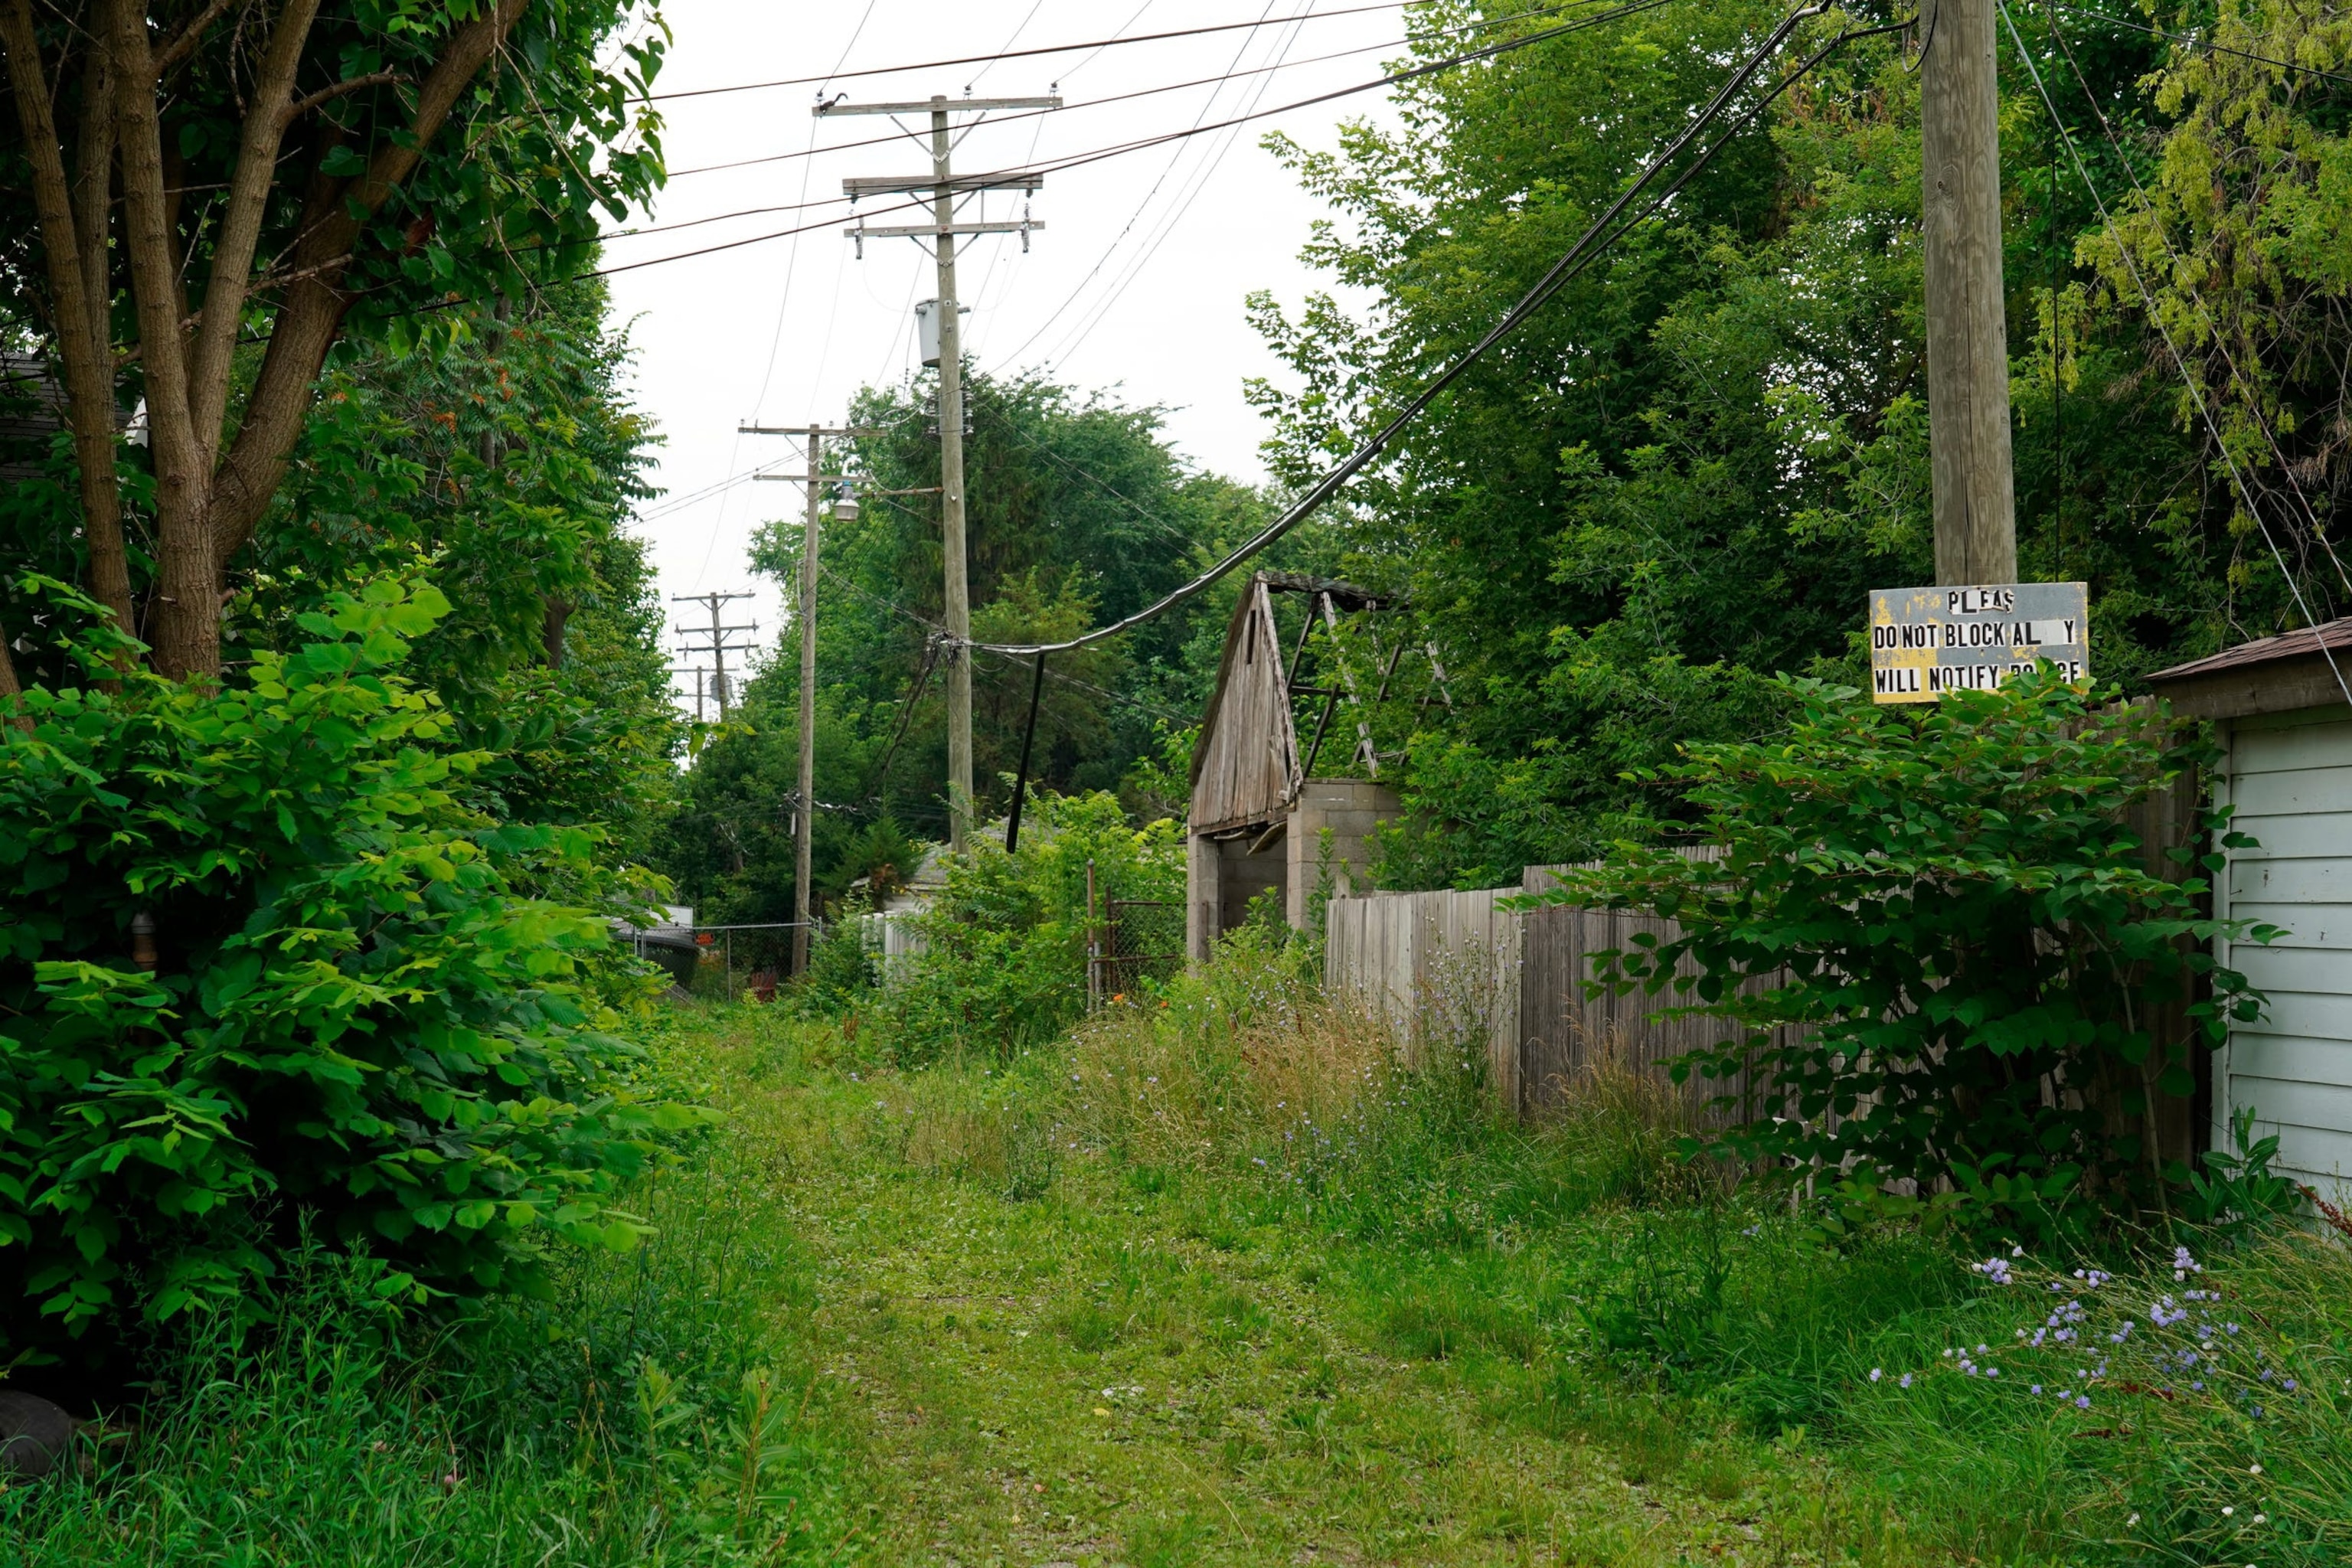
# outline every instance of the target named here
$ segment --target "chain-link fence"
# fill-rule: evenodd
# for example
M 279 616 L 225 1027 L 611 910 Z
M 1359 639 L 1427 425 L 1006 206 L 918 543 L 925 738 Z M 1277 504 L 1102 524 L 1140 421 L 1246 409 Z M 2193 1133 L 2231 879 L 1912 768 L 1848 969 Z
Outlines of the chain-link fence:
M 1161 984 L 1180 973 L 1184 963 L 1184 910 L 1181 901 L 1113 899 L 1106 902 L 1103 921 L 1098 928 L 1091 990 L 1097 1003 L 1119 999 L 1139 991 L 1146 983 Z

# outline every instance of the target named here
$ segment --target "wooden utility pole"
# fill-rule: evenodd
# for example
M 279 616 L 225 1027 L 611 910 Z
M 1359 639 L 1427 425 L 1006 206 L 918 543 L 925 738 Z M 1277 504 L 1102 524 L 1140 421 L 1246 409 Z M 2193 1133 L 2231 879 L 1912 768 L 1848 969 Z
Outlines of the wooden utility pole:
M 1011 110 L 1045 111 L 1061 108 L 1061 98 L 952 100 L 937 95 L 927 100 L 865 104 L 819 103 L 817 116 L 929 113 L 933 168 L 929 175 L 845 179 L 845 193 L 854 200 L 868 195 L 929 191 L 933 204 L 931 224 L 869 228 L 862 223 L 846 231 L 862 251 L 866 238 L 900 237 L 931 239 L 937 272 L 937 299 L 930 303 L 938 320 L 939 429 L 941 448 L 942 529 L 948 678 L 950 849 L 962 850 L 973 807 L 970 612 L 966 558 L 960 325 L 956 274 L 957 236 L 1018 232 L 1024 238 L 1044 226 L 1030 220 L 961 223 L 954 217 L 957 197 L 995 190 L 1033 192 L 1042 187 L 1042 176 L 1019 172 L 958 178 L 951 171 L 951 115 Z
M 721 606 L 727 602 L 753 596 L 747 592 L 715 593 L 695 595 L 672 595 L 672 600 L 707 605 L 710 618 L 707 644 L 698 647 L 689 644 L 682 650 L 689 655 L 707 653 L 711 657 L 711 689 L 723 723 L 731 700 L 725 657 L 729 651 L 748 653 L 756 649 L 756 643 L 731 643 L 727 639 L 734 634 L 757 631 L 757 623 L 728 626 L 721 624 Z
M 1921 0 L 1924 236 L 1929 426 L 1937 580 L 1942 585 L 2007 584 L 2018 580 L 2002 253 L 1995 0 Z
M 823 445 L 827 436 L 854 437 L 877 434 L 873 429 L 822 426 L 788 427 L 740 426 L 740 434 L 795 436 L 805 443 L 805 524 L 796 611 L 800 647 L 798 765 L 794 807 L 795 867 L 794 910 L 790 973 L 796 976 L 806 972 L 811 926 L 814 820 L 814 735 L 815 723 L 816 597 L 824 486 L 840 482 L 841 477 L 823 472 Z M 856 504 L 844 494 L 845 519 L 855 516 Z M 788 479 L 793 476 L 761 474 L 760 479 Z

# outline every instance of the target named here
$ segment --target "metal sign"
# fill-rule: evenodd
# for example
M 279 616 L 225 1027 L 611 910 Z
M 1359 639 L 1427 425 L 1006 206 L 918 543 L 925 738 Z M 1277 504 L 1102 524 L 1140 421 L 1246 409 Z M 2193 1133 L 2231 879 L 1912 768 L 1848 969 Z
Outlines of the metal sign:
M 1874 701 L 1883 704 L 1932 702 L 1950 689 L 1991 689 L 2044 659 L 2058 666 L 2072 681 L 2088 679 L 2087 584 L 2078 582 L 1874 590 L 1868 605 Z

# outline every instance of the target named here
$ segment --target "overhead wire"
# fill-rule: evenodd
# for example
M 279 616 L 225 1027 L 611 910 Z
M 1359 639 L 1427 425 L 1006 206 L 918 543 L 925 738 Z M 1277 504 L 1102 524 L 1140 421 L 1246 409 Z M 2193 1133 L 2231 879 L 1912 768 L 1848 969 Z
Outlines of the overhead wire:
M 2048 87 L 2024 43 L 2006 0 L 1996 0 L 2001 18 L 2080 179 L 2089 192 L 2125 268 L 2141 296 L 2149 321 L 2182 374 L 2183 384 L 2245 509 L 2269 549 L 2294 601 L 2347 704 L 2352 704 L 2352 688 L 2319 628 L 2300 585 L 2255 501 L 2253 493 L 2222 435 L 2197 379 L 2188 373 L 2187 363 L 2130 248 L 2125 244 L 2105 197 L 2092 179 Z
M 772 381 L 796 268 L 798 241 L 796 237 L 785 266 L 770 350 L 752 406 L 755 424 L 758 416 Z M 704 581 L 719 536 L 724 529 L 731 485 L 718 491 L 720 501 L 702 563 L 698 569 L 697 582 Z M 844 66 L 869 22 L 879 0 L 868 0 L 835 62 L 835 70 Z M 732 470 L 740 459 L 743 433 L 739 429 L 731 445 L 728 466 Z M 803 164 L 800 198 L 804 204 L 813 164 Z M 810 145 L 813 150 L 818 134 L 813 123 L 810 132 Z
M 1011 47 L 1034 21 L 1045 4 L 1045 0 L 1033 0 L 1030 9 L 1004 43 L 986 59 L 965 85 L 965 91 L 968 96 L 996 65 L 1013 56 Z
M 2196 36 L 2158 27 L 2083 6 L 2043 0 L 2052 8 L 2211 53 L 2223 54 L 2351 86 L 2352 76 L 2226 46 Z
M 1236 142 L 1241 132 L 1237 126 L 1207 155 L 1169 216 L 1161 221 L 1139 258 L 1123 268 L 1096 308 L 1083 315 L 1045 357 L 1057 362 L 1076 349 L 1150 261 Z M 1063 305 L 1007 359 L 1016 359 L 1071 310 L 1146 211 L 1181 163 L 1190 144 L 1181 144 L 1127 223 L 1106 249 L 1102 260 L 1084 277 Z M 1294 28 L 1270 70 L 1280 68 L 1299 34 Z M 1254 110 L 1273 83 L 1270 74 L 1259 85 L 1258 97 L 1248 104 Z M 1206 119 L 1216 102 L 1215 91 L 1203 104 L 1196 121 Z M 1270 14 L 1276 0 L 1269 0 Z
M 1555 39 L 1667 5 L 1675 0 L 1628 0 L 1622 5 L 1562 25 L 1275 107 L 1178 132 L 1166 132 L 1024 166 L 993 171 L 972 179 L 1009 184 L 1023 178 L 1060 173 L 1286 112 L 1389 87 Z M 840 221 L 828 219 L 703 247 L 674 254 L 583 270 L 562 281 L 607 277 L 785 238 Z M 870 216 L 929 209 L 929 202 L 917 198 L 870 210 Z M 409 308 L 402 314 L 420 314 L 470 302 L 468 297 L 458 295 Z M 516 248 L 561 248 L 558 245 Z M 379 289 L 395 286 L 389 282 L 374 287 Z
M 1108 47 L 1190 37 L 1252 28 L 1264 25 L 1257 21 L 1199 26 L 1160 32 L 961 57 L 832 73 L 823 77 L 803 77 L 634 96 L 626 101 L 672 101 L 684 99 L 825 83 L 878 75 L 908 74 L 961 65 L 997 63 L 1002 60 L 1090 50 L 1098 53 Z M 1382 0 L 1379 3 L 1309 14 L 1308 20 L 1326 20 L 1376 12 L 1403 9 L 1412 0 Z
M 2201 314 L 2231 380 L 2243 391 L 2246 405 L 2309 526 L 2309 531 L 2327 555 L 2347 592 L 2352 594 L 2352 580 L 2304 489 L 2267 415 L 2262 410 L 2260 386 L 2240 365 L 2208 301 L 2198 289 L 2160 222 L 2153 229 L 2171 265 L 2172 276 Z M 2154 202 L 2086 79 L 2053 15 L 2050 30 L 2052 39 L 2063 57 L 2107 142 L 2131 183 L 2144 210 L 2154 215 Z
M 998 127 L 1022 121 L 1118 104 L 1229 81 L 1403 47 L 1434 38 L 1489 32 L 1515 22 L 1590 8 L 1602 0 L 1566 0 L 1562 3 L 1543 6 L 1499 18 L 1490 18 L 1380 43 L 1357 46 L 1281 64 L 1225 71 L 1218 75 L 1159 85 L 1063 104 L 1059 109 L 1025 110 L 994 116 L 986 122 Z M 903 130 L 890 134 L 834 144 L 813 152 L 786 152 L 664 172 L 666 179 L 674 180 L 700 174 L 791 161 L 871 146 L 895 143 L 913 134 Z M 1246 41 L 1235 57 L 1236 62 L 1249 47 Z M 792 209 L 775 206 L 754 211 L 780 211 Z
M 1908 29 L 1912 21 L 1842 30 L 1744 110 L 1641 212 L 1610 234 L 1619 218 L 1708 128 L 1723 118 L 1732 101 L 1780 51 L 1798 26 L 1832 8 L 1817 2 L 1791 12 L 1733 72 L 1692 121 L 1584 232 L 1553 267 L 1474 344 L 1429 382 L 1381 428 L 1330 469 L 1283 514 L 1207 571 L 1140 611 L 1074 638 L 1042 644 L 971 643 L 971 647 L 1025 657 L 1074 650 L 1126 632 L 1203 592 L 1319 510 L 1380 454 L 1443 393 L 1625 233 L 1660 210 L 1763 110 L 1838 49 L 1859 38 Z

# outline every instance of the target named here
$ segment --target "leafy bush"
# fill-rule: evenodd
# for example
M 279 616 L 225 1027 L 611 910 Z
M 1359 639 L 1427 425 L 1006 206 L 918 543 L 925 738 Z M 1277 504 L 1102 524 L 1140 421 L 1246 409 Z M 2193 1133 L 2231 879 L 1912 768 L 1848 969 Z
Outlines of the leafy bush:
M 1859 1165 L 1853 1184 L 1883 1207 L 1886 1178 L 1955 1184 L 1941 1205 L 2045 1227 L 2089 1180 L 2162 1193 L 2187 1181 L 2186 1166 L 2157 1171 L 2155 1101 L 2192 1092 L 2190 1049 L 2254 1014 L 2259 1001 L 2242 977 L 2210 958 L 2210 940 L 2227 927 L 2201 916 L 2202 879 L 2158 875 L 2126 821 L 2126 808 L 2169 786 L 2199 758 L 2159 707 L 2113 708 L 2047 674 L 1917 709 L 1879 708 L 1818 680 L 1787 681 L 1802 710 L 1784 741 L 1689 747 L 1685 763 L 1643 776 L 1681 786 L 1717 858 L 1693 858 L 1672 846 L 1623 843 L 1603 868 L 1570 875 L 1545 901 L 1633 907 L 1679 921 L 1680 935 L 1597 956 L 1598 985 L 1690 997 L 1668 1011 L 1724 1018 L 1737 1032 L 1676 1066 L 1715 1079 L 1756 1075 L 1755 1117 L 1725 1138 L 1738 1152 L 1833 1171 Z M 2207 813 L 2203 831 L 2222 833 L 2226 816 Z
M 409 646 L 446 607 L 436 590 L 383 582 L 301 617 L 307 646 L 261 655 L 234 685 L 176 684 L 143 672 L 113 633 L 75 650 L 93 685 L 25 692 L 0 732 L 0 1255 L 24 1287 L 0 1300 L 0 1352 L 54 1354 L 72 1339 L 95 1350 L 136 1321 L 162 1321 L 205 1300 L 241 1307 L 307 1210 L 335 1246 L 377 1250 L 394 1264 L 383 1291 L 475 1293 L 534 1284 L 551 1240 L 622 1249 L 643 1227 L 610 1205 L 617 1188 L 657 1154 L 657 1135 L 702 1115 L 647 1093 L 639 1053 L 604 1031 L 611 996 L 637 984 L 602 918 L 518 891 L 525 884 L 612 899 L 619 889 L 594 863 L 591 830 L 495 823 L 459 804 L 486 754 L 455 749 L 443 709 L 398 673 Z
M 1009 855 L 996 843 L 980 839 L 965 856 L 948 859 L 945 886 L 911 921 L 922 947 L 890 982 L 878 1015 L 901 1061 L 923 1061 L 959 1049 L 1002 1057 L 1054 1038 L 1083 1015 L 1087 999 L 1087 868 L 1092 864 L 1098 907 L 1112 899 L 1159 900 L 1181 906 L 1183 896 L 1182 839 L 1175 824 L 1164 820 L 1132 829 L 1114 795 L 1036 797 L 1018 852 Z
M 248 1333 L 226 1314 L 205 1314 L 150 1364 L 133 1435 L 121 1417 L 82 1430 L 84 1467 L 39 1487 L 0 1487 L 0 1559 L 14 1568 L 332 1564 L 338 1568 L 431 1563 L 449 1568 L 589 1568 L 590 1564 L 777 1565 L 853 1562 L 856 1497 L 805 1348 L 794 1336 L 814 1289 L 809 1258 L 793 1243 L 782 1180 L 751 1133 L 701 1142 L 645 1196 L 656 1234 L 625 1263 L 580 1251 L 551 1260 L 551 1300 L 493 1300 L 470 1309 L 456 1333 L 380 1300 L 383 1263 L 296 1247 L 268 1290 L 280 1328 Z M 676 1041 L 663 1054 L 676 1071 L 701 1065 Z

